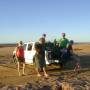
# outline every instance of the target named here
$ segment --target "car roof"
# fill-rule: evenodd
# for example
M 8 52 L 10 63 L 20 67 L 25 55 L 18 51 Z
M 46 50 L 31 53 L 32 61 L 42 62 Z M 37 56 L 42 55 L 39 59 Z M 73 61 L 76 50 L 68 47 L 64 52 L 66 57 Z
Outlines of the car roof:
M 35 42 L 28 42 L 23 44 L 28 44 L 32 43 L 35 44 Z

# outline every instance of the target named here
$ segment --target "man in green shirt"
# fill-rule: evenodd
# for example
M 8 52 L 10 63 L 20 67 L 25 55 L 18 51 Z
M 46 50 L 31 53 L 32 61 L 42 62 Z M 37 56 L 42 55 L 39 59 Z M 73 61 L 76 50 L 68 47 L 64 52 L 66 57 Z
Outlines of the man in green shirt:
M 67 53 L 66 55 L 67 49 L 66 48 L 68 47 L 69 41 L 65 36 L 67 35 L 64 33 L 62 33 L 62 38 L 58 41 L 60 49 L 59 55 L 59 59 L 60 67 L 64 67 L 62 66 L 64 65 L 66 61 Z
M 70 41 L 66 38 L 64 37 L 66 36 L 65 33 L 62 33 L 62 38 L 60 39 L 58 43 L 59 43 L 61 49 L 62 48 L 67 48 L 67 46 L 69 42 Z

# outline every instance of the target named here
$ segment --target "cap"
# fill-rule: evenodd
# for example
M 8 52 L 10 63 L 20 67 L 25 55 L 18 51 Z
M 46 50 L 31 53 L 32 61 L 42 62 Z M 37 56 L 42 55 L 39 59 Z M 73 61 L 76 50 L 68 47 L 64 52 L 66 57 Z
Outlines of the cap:
M 65 33 L 62 33 L 62 36 L 65 36 Z
M 45 33 L 41 36 L 46 37 L 46 34 Z

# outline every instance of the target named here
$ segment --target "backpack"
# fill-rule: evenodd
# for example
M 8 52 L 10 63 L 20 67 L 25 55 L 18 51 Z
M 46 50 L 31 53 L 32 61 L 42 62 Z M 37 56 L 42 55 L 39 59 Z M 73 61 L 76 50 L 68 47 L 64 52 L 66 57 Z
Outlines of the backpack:
M 16 52 L 16 56 L 19 57 L 24 57 L 24 51 L 23 47 L 17 47 Z

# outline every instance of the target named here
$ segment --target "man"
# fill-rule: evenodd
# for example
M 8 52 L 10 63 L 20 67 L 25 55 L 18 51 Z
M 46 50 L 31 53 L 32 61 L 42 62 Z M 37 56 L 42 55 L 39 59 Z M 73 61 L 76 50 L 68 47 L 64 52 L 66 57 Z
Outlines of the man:
M 64 33 L 62 33 L 62 38 L 58 41 L 60 49 L 59 55 L 59 59 L 60 67 L 63 67 L 63 65 L 66 61 L 67 55 L 67 49 L 69 42 L 69 41 L 65 36 L 67 35 Z
M 46 34 L 45 33 L 41 35 L 43 36 L 41 37 L 46 38 Z
M 36 53 L 34 57 L 33 58 L 34 63 L 36 67 L 37 75 L 38 76 L 40 77 L 41 75 L 39 71 L 39 70 L 43 70 L 44 76 L 47 77 L 48 77 L 48 73 L 47 75 L 46 70 L 45 68 L 46 66 L 45 57 L 45 39 L 44 38 L 40 38 L 39 41 L 35 46 Z
M 62 33 L 62 37 L 59 41 L 58 43 L 59 43 L 61 49 L 66 48 L 67 48 L 67 46 L 69 42 L 69 41 L 65 36 L 67 35 L 64 33 Z

